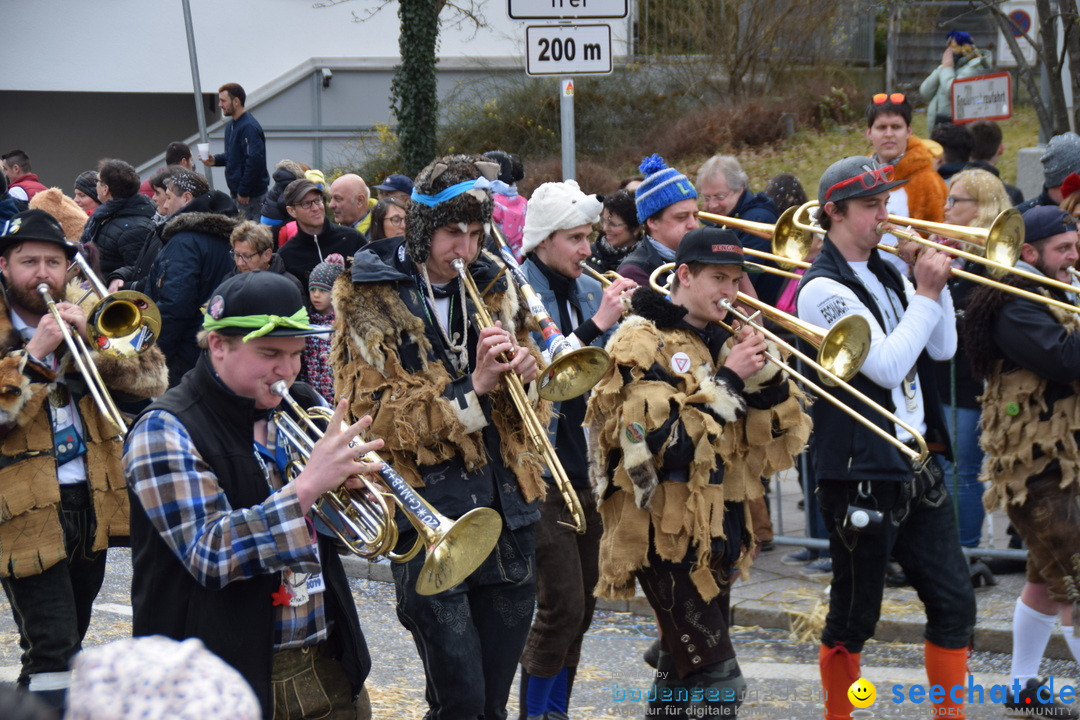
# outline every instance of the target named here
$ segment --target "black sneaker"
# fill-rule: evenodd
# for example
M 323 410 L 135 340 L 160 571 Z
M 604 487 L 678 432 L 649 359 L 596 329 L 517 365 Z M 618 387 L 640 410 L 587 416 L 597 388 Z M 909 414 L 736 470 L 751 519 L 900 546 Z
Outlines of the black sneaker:
M 1007 700 L 1004 704 L 1008 714 L 1015 717 L 1027 717 L 1054 718 L 1062 720 L 1080 720 L 1080 713 L 1074 706 L 1063 704 L 1054 700 L 1049 688 L 1045 686 L 1045 680 L 1041 678 L 1031 678 L 1020 692 L 1018 698 L 1014 698 L 1011 685 Z M 1049 702 L 1045 702 L 1049 696 Z

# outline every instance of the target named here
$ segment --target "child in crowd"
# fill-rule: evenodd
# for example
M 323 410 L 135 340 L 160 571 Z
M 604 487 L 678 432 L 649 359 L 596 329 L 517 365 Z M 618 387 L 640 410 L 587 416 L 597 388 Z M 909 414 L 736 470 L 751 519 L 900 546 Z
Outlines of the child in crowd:
M 310 324 L 333 326 L 335 315 L 331 302 L 331 289 L 336 279 L 345 269 L 345 260 L 340 254 L 333 253 L 313 269 L 309 277 L 309 299 L 313 311 L 310 315 Z M 332 335 L 328 334 L 321 336 L 309 336 L 302 358 L 302 369 L 298 379 L 308 382 L 314 389 L 332 405 L 334 401 L 334 380 L 329 355 Z

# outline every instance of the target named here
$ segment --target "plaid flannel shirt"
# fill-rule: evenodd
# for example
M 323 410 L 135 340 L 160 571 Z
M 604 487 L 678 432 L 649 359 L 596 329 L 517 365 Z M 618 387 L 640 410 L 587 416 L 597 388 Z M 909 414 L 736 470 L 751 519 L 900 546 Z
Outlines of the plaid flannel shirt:
M 162 538 L 199 584 L 214 590 L 234 581 L 286 570 L 303 573 L 316 573 L 321 570 L 310 524 L 299 505 L 293 484 L 283 484 L 276 463 L 265 462 L 271 494 L 261 503 L 250 508 L 232 509 L 210 467 L 199 454 L 186 429 L 176 416 L 161 409 L 144 414 L 128 434 L 123 459 L 126 478 Z M 311 593 L 309 601 L 299 606 L 275 605 L 274 651 L 311 645 L 328 638 L 323 593 Z M 268 432 L 268 450 L 276 452 L 273 422 Z

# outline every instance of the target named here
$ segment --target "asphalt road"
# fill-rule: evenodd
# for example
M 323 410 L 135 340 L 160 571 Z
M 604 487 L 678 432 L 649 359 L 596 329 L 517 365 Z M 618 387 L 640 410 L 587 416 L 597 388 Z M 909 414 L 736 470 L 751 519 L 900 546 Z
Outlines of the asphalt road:
M 648 693 L 652 676 L 640 657 L 656 633 L 650 618 L 624 613 L 598 612 L 583 648 L 583 658 L 574 687 L 570 717 L 597 720 L 642 717 L 644 705 L 639 695 Z M 816 642 L 794 640 L 787 631 L 737 627 L 733 640 L 751 692 L 738 716 L 746 720 L 805 720 L 821 717 Z M 423 673 L 410 638 L 395 618 L 393 586 L 382 582 L 354 579 L 351 584 L 375 664 L 369 683 L 376 718 L 422 718 L 426 706 L 423 699 Z M 865 718 L 927 718 L 931 715 L 927 706 L 893 702 L 893 685 L 900 685 L 905 694 L 913 683 L 927 683 L 922 668 L 922 645 L 871 643 L 863 653 L 863 675 L 877 686 L 877 701 L 866 711 Z M 98 599 L 86 646 L 95 646 L 130 634 L 130 562 L 127 550 L 111 550 L 106 583 Z M 18 674 L 19 641 L 8 603 L 0 601 L 0 681 L 11 682 Z M 974 681 L 986 687 L 1008 681 L 1009 656 L 975 652 L 969 661 Z M 1076 684 L 1076 663 L 1057 661 L 1044 664 L 1043 671 L 1054 675 L 1057 683 Z M 966 717 L 976 720 L 1004 717 L 1002 707 L 990 704 L 968 704 Z M 516 717 L 516 687 L 510 717 Z

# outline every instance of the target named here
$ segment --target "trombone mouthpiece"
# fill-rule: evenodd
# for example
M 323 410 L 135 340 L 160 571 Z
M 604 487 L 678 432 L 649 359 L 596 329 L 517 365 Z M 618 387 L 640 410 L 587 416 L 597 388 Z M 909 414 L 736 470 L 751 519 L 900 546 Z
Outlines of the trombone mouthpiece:
M 50 289 L 48 284 L 43 282 L 37 285 L 36 289 L 38 293 L 44 295 L 49 293 Z
M 288 395 L 288 387 L 284 380 L 279 380 L 271 384 L 271 392 L 283 398 Z
M 464 260 L 461 258 L 454 258 L 451 262 L 452 267 L 459 272 L 464 271 L 466 266 Z

